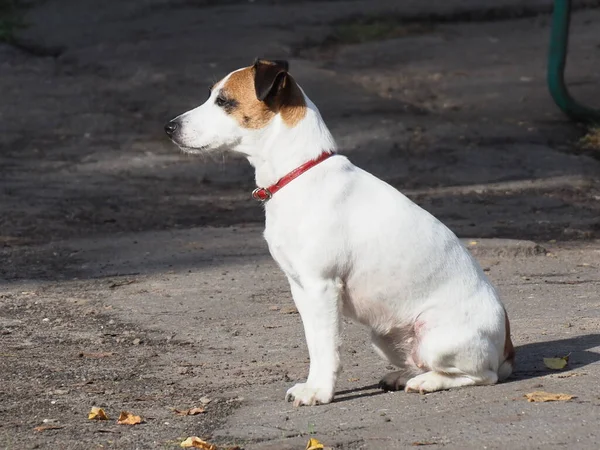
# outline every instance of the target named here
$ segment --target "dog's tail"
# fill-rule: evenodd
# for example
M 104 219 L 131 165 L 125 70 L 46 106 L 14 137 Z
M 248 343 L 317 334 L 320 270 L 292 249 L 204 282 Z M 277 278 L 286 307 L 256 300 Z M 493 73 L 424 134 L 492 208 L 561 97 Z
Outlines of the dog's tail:
M 514 366 L 515 355 L 515 351 L 510 335 L 510 325 L 508 317 L 505 309 L 505 340 L 503 356 L 504 356 L 504 360 L 501 364 L 498 370 L 498 378 L 500 382 L 508 378 L 512 373 Z

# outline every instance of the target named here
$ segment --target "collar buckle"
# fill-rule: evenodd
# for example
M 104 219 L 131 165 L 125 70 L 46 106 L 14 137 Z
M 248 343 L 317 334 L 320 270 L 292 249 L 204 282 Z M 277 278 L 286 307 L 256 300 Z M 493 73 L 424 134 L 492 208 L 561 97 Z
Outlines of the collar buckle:
M 259 188 L 261 187 L 254 189 L 252 193 L 252 198 L 257 201 L 261 202 L 265 202 L 271 199 L 272 197 L 272 193 L 266 188 Z

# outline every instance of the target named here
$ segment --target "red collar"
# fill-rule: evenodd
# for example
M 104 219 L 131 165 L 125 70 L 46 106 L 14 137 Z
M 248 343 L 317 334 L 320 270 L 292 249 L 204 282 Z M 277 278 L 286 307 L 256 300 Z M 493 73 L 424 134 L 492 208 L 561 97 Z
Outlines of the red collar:
M 313 160 L 307 162 L 298 167 L 281 178 L 274 184 L 266 188 L 257 187 L 252 193 L 252 197 L 256 200 L 262 202 L 266 202 L 279 190 L 302 174 L 304 173 L 313 167 L 324 161 L 335 153 L 323 152 L 320 156 Z

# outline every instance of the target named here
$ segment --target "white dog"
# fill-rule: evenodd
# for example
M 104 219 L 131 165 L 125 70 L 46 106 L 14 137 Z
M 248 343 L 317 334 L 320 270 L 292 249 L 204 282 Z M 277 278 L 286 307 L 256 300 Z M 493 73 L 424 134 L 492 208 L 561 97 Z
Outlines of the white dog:
M 296 306 L 302 318 L 310 357 L 308 380 L 287 390 L 286 398 L 297 406 L 329 403 L 333 399 L 336 379 L 341 369 L 339 350 L 341 314 L 370 327 L 375 350 L 400 369 L 385 376 L 380 383 L 383 389 L 423 393 L 463 386 L 493 384 L 511 375 L 514 355 L 506 312 L 496 292 L 477 263 L 452 232 L 435 218 L 388 184 L 355 166 L 344 156 L 336 154 L 336 145 L 318 110 L 288 72 L 286 61 L 255 60 L 254 65 L 234 71 L 213 86 L 208 99 L 204 104 L 174 119 L 165 126 L 166 133 L 185 152 L 198 153 L 224 147 L 245 155 L 256 170 L 257 189 L 252 193 L 254 198 L 265 202 L 266 220 L 265 237 L 272 255 L 287 276 Z

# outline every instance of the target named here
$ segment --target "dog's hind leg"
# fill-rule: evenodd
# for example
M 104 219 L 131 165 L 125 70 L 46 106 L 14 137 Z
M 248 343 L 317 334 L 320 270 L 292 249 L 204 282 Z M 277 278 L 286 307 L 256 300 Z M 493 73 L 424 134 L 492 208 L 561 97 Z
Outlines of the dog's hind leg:
M 426 332 L 416 350 L 420 359 L 429 370 L 408 380 L 405 386 L 405 392 L 417 392 L 424 393 L 471 385 L 486 385 L 495 384 L 498 380 L 498 370 L 499 360 L 498 351 L 492 339 L 479 333 L 468 333 L 460 337 L 460 331 L 455 328 L 437 328 Z
M 411 358 L 407 357 L 406 349 L 411 343 L 411 337 L 406 338 L 406 333 L 400 332 L 393 332 L 383 335 L 372 332 L 371 336 L 372 344 L 376 352 L 384 359 L 388 361 L 399 369 L 385 375 L 379 382 L 379 387 L 386 391 L 395 391 L 402 390 L 410 378 L 421 372 L 413 363 Z

